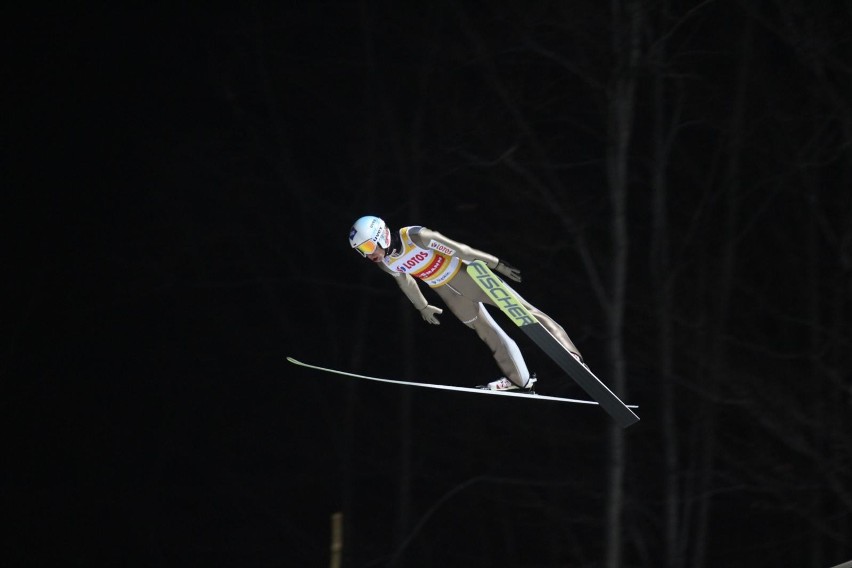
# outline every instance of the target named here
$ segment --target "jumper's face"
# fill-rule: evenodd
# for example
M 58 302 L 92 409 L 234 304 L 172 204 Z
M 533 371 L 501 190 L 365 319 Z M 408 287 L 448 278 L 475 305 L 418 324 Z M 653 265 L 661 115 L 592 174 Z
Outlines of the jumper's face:
M 351 228 L 349 239 L 353 249 L 366 258 L 374 262 L 381 262 L 385 255 L 385 251 L 382 247 L 390 246 L 391 240 L 390 230 L 384 226 L 382 221 L 376 218 L 374 221 L 382 225 L 375 230 L 378 232 L 373 232 L 373 225 L 367 230 L 363 230 L 359 232 L 355 226 Z M 360 244 L 354 244 L 361 240 Z
M 381 262 L 385 256 L 385 250 L 380 247 L 376 247 L 374 251 L 366 255 L 366 258 L 376 263 Z

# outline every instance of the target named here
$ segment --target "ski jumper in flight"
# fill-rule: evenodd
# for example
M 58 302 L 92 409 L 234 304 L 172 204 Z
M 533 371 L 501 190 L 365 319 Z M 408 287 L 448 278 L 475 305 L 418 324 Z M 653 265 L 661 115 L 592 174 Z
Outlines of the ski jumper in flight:
M 350 230 L 349 239 L 351 247 L 394 277 L 401 290 L 429 324 L 439 324 L 438 316 L 443 309 L 430 305 L 419 288 L 418 280 L 423 281 L 439 296 L 450 310 L 462 323 L 476 331 L 477 335 L 487 344 L 504 376 L 481 387 L 493 390 L 531 389 L 536 379 L 531 377 L 518 346 L 492 318 L 483 304 L 496 305 L 468 274 L 464 268 L 469 263 L 476 260 L 482 261 L 499 274 L 515 282 L 521 282 L 520 271 L 497 257 L 448 238 L 438 232 L 419 226 L 404 227 L 392 232 L 381 218 L 366 216 L 357 220 Z M 582 364 L 581 354 L 562 327 L 548 316 L 527 302 L 513 290 L 523 306 Z

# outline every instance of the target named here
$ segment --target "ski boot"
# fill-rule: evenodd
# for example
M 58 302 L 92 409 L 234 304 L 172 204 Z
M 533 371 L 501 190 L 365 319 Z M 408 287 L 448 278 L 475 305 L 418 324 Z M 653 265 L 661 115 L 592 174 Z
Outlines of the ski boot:
M 531 374 L 525 388 L 520 387 L 505 377 L 502 377 L 485 385 L 480 385 L 476 388 L 487 390 L 504 391 L 518 391 L 526 393 L 534 393 L 534 385 L 537 380 L 535 373 Z

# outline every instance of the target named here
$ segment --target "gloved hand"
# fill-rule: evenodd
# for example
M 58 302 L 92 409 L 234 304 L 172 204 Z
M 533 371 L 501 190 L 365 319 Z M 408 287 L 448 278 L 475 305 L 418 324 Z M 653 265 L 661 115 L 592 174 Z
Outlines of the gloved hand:
M 521 282 L 521 274 L 520 270 L 501 260 L 498 260 L 497 266 L 495 267 L 495 271 L 499 273 L 516 282 Z
M 442 313 L 442 309 L 429 305 L 427 305 L 419 311 L 424 320 L 430 324 L 439 325 L 440 323 L 436 316 Z

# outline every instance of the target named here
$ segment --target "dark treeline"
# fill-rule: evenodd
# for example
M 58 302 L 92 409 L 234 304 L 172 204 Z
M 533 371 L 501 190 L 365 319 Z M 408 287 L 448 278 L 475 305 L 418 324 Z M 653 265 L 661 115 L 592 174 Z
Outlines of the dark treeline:
M 34 222 L 13 225 L 33 248 L 14 282 L 21 299 L 9 313 L 4 374 L 18 378 L 3 388 L 16 433 L 2 507 L 17 521 L 4 546 L 7 565 L 44 565 L 66 560 L 83 565 L 327 565 L 330 517 L 344 514 L 344 566 L 539 566 L 634 567 L 795 566 L 825 568 L 852 559 L 852 440 L 850 436 L 852 280 L 852 9 L 843 2 L 584 1 L 574 2 L 426 3 L 420 7 L 384 2 L 259 5 L 234 11 L 101 11 L 33 16 L 40 33 L 19 44 L 28 78 L 16 91 L 32 106 L 14 114 L 26 131 L 12 155 L 37 147 L 45 165 L 9 179 Z M 639 406 L 640 424 L 621 431 L 598 409 L 378 385 L 319 375 L 287 365 L 285 355 L 320 365 L 388 378 L 469 386 L 497 378 L 498 369 L 477 337 L 445 311 L 439 327 L 425 325 L 392 281 L 348 249 L 345 237 L 352 222 L 363 214 L 380 214 L 393 226 L 422 224 L 505 259 L 524 271 L 519 293 L 562 323 L 598 375 L 626 400 Z M 540 393 L 586 398 L 524 335 L 509 328 L 540 378 Z M 44 200 L 38 187 L 61 174 L 68 190 Z

